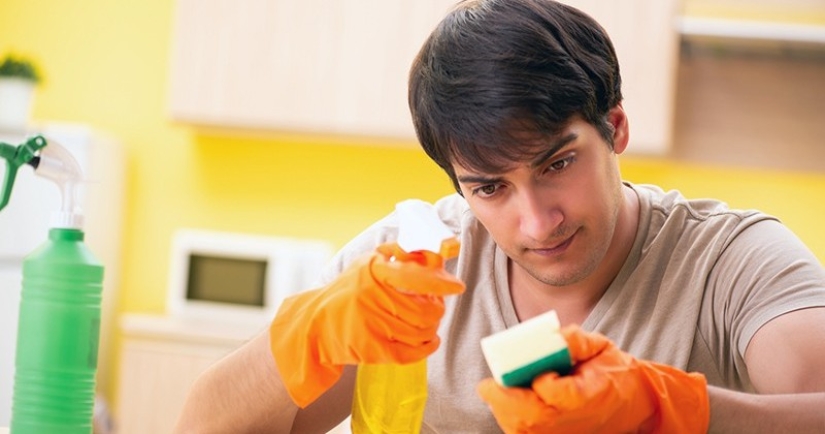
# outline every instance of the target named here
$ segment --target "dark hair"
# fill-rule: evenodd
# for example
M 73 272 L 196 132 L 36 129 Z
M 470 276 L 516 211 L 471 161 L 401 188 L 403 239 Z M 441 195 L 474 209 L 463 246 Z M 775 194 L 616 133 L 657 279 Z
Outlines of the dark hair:
M 606 32 L 595 20 L 575 8 L 550 0 L 466 0 L 461 2 L 444 18 L 430 35 L 414 60 L 409 77 L 409 104 L 417 137 L 426 153 L 450 176 L 456 189 L 460 191 L 452 166 L 453 162 L 477 170 L 495 173 L 505 171 L 507 167 L 541 152 L 536 145 L 541 139 L 558 135 L 576 115 L 594 126 L 611 146 L 613 129 L 606 118 L 607 112 L 621 102 L 621 82 L 615 50 Z

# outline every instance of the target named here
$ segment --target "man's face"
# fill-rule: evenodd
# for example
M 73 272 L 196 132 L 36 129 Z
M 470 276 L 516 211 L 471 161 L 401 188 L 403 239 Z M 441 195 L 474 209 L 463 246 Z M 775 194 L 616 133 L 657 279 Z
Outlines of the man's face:
M 519 162 L 503 173 L 479 173 L 457 165 L 453 165 L 462 192 L 475 215 L 489 232 L 502 250 L 520 267 L 535 279 L 552 286 L 563 286 L 577 283 L 591 275 L 602 262 L 611 243 L 623 197 L 622 186 L 615 153 L 593 126 L 579 119 L 574 119 L 562 133 L 545 144 L 547 151 L 526 162 Z

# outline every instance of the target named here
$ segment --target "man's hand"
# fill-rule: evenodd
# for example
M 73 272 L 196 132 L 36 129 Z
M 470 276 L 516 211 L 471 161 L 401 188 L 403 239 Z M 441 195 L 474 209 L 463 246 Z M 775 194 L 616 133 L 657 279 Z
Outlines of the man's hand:
M 440 340 L 436 333 L 444 311 L 443 296 L 463 292 L 464 284 L 444 270 L 442 256 L 428 251 L 405 253 L 394 244 L 386 244 L 379 247 L 375 253 L 357 261 L 328 286 L 291 297 L 284 301 L 270 327 L 271 349 L 280 374 L 291 397 L 298 406 L 306 407 L 339 379 L 344 365 L 350 364 L 409 363 L 424 359 L 438 348 Z
M 664 365 L 639 360 L 620 350 L 603 335 L 584 332 L 574 325 L 562 329 L 575 367 L 570 375 L 560 376 L 555 373 L 543 374 L 534 380 L 531 388 L 506 388 L 499 385 L 491 378 L 483 380 L 478 387 L 479 394 L 490 407 L 500 426 L 508 433 L 652 433 L 705 433 L 709 423 L 709 404 L 706 381 L 701 374 L 689 373 Z

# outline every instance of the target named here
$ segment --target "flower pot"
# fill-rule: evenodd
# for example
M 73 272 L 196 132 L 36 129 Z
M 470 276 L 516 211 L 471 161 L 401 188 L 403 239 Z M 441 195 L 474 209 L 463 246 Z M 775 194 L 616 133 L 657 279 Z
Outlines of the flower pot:
M 0 77 L 0 130 L 15 131 L 21 131 L 26 129 L 30 119 L 35 87 L 35 83 L 29 80 L 17 78 Z

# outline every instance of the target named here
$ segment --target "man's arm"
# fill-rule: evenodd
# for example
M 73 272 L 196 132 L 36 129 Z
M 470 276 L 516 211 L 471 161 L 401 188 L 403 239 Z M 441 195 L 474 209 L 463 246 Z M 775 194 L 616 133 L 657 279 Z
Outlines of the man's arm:
M 354 375 L 346 370 L 339 383 L 306 409 L 300 410 L 292 401 L 282 383 L 270 351 L 268 328 L 252 340 L 208 369 L 193 385 L 175 429 L 175 433 L 184 434 L 231 433 L 246 433 L 325 432 L 332 428 L 349 414 L 353 380 Z
M 709 394 L 711 402 L 711 432 L 750 433 L 770 433 L 783 432 L 806 433 L 825 433 L 825 370 L 822 365 L 825 360 L 825 308 L 808 308 L 787 313 L 768 322 L 755 334 L 747 348 L 745 358 L 751 380 L 760 395 L 740 393 L 709 387 Z

